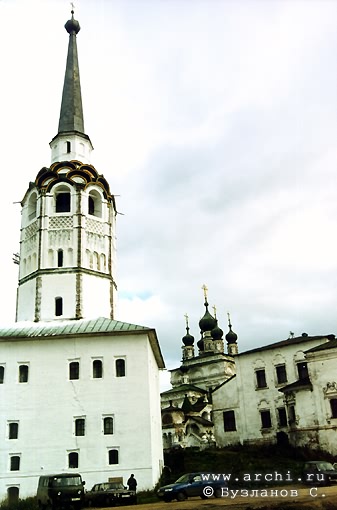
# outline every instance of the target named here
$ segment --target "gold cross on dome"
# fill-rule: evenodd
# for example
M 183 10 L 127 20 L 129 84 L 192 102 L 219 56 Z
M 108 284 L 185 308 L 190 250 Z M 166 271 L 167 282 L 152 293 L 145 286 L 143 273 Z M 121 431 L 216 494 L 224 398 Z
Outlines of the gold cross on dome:
M 231 322 L 230 318 L 230 314 L 231 313 L 227 312 L 228 322 L 229 326 Z
M 216 307 L 214 304 L 213 307 L 212 306 L 213 309 L 215 319 L 216 317 Z
M 207 293 L 208 289 L 206 285 L 204 284 L 201 288 L 203 289 L 204 293 L 205 300 L 207 300 Z
M 189 324 L 188 325 L 188 320 L 189 318 L 187 313 L 185 313 L 184 318 L 185 316 L 186 326 L 187 328 Z

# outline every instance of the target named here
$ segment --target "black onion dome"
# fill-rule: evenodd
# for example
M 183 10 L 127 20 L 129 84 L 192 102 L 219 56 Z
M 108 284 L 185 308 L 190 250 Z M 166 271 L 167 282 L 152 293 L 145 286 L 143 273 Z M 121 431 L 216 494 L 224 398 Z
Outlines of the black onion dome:
M 204 349 L 204 342 L 203 338 L 199 338 L 201 339 L 197 342 L 198 349 L 201 351 L 205 350 Z
M 80 26 L 78 21 L 74 19 L 74 15 L 73 17 L 74 11 L 71 11 L 72 17 L 71 19 L 66 22 L 65 27 L 65 28 L 69 34 L 76 33 L 77 35 L 80 30 Z
M 215 328 L 217 324 L 217 320 L 209 313 L 208 309 L 208 305 L 207 301 L 205 301 L 205 305 L 206 311 L 203 317 L 199 320 L 199 325 L 201 332 L 210 331 Z
M 214 341 L 215 340 L 221 340 L 223 337 L 223 330 L 218 326 L 218 322 L 216 320 L 216 326 L 211 331 L 211 335 Z
M 193 336 L 189 334 L 189 327 L 186 327 L 186 331 L 187 331 L 186 335 L 182 338 L 182 341 L 185 346 L 192 346 L 194 343 L 194 338 Z
M 230 329 L 228 333 L 227 333 L 225 338 L 228 343 L 236 343 L 238 337 L 236 333 L 232 331 L 232 329 L 231 324 L 229 327 Z

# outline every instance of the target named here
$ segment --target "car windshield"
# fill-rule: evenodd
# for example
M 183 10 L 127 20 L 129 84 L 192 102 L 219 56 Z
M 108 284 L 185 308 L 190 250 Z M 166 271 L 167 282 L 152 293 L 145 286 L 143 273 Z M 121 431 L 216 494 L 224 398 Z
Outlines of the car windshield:
M 183 475 L 179 478 L 177 479 L 175 483 L 184 483 L 189 481 L 191 476 L 190 474 L 185 474 Z
M 113 482 L 115 483 L 110 483 L 104 484 L 106 490 L 119 489 L 124 489 L 124 488 L 123 484 L 118 482 Z
M 71 476 L 67 477 L 57 477 L 53 478 L 52 485 L 53 487 L 70 486 L 80 486 L 82 483 L 81 478 L 78 476 Z
M 316 464 L 318 469 L 323 471 L 324 470 L 329 471 L 334 469 L 333 465 L 329 462 L 321 462 Z

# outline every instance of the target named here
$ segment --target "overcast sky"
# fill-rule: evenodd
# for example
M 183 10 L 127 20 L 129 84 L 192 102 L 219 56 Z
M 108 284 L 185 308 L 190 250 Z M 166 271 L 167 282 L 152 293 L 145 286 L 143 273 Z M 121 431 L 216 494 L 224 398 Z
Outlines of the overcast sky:
M 91 163 L 107 178 L 121 214 L 117 219 L 118 272 L 116 276 L 119 292 L 117 319 L 156 328 L 167 368 L 178 367 L 181 359 L 181 339 L 185 332 L 185 312 L 190 316 L 190 333 L 200 340 L 198 322 L 204 312 L 202 284 L 207 284 L 209 303 L 216 306 L 220 327 L 227 333 L 227 312 L 231 313 L 233 329 L 238 335 L 239 352 L 289 337 L 289 331 L 311 335 L 337 333 L 337 66 L 337 0 L 76 0 L 75 15 L 82 28 L 77 37 L 86 132 L 95 147 Z M 18 268 L 12 262 L 12 253 L 19 250 L 20 200 L 42 166 L 50 166 L 49 143 L 57 132 L 68 40 L 64 25 L 71 13 L 68 0 L 0 0 L 0 127 L 2 194 L 0 208 L 2 247 L 0 253 L 2 292 L 0 322 L 14 320 Z

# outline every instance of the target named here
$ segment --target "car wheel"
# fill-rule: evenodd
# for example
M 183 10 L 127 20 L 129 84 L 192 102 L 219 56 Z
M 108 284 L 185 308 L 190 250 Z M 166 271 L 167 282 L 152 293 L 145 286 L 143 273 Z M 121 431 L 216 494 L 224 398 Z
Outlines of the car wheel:
M 177 495 L 177 501 L 183 501 L 187 499 L 187 497 L 185 493 L 183 492 L 179 492 Z
M 214 494 L 215 498 L 221 498 L 222 496 L 222 489 L 218 488 L 216 490 L 215 488 Z

